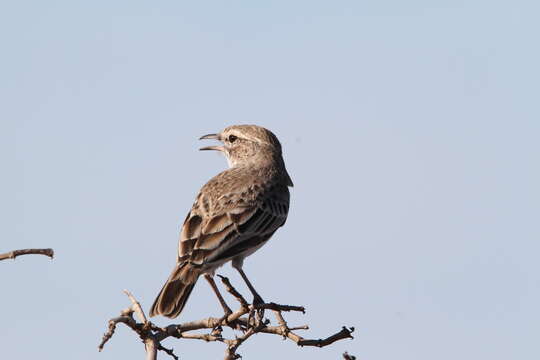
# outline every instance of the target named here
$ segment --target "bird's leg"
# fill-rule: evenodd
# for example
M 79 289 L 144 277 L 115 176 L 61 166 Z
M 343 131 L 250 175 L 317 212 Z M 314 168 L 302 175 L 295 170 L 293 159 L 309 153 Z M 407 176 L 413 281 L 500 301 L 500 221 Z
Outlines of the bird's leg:
M 227 320 L 230 314 L 232 314 L 232 311 L 225 301 L 220 292 L 212 276 L 208 274 L 205 274 L 205 278 L 209 283 L 217 297 L 224 311 L 224 316 L 219 319 L 219 324 L 223 324 L 223 323 L 227 324 L 228 322 Z M 240 324 L 235 321 L 236 324 L 234 324 L 237 330 L 241 330 L 244 331 Z M 219 325 L 213 329 L 220 328 L 221 325 Z
M 241 268 L 237 268 L 237 269 L 240 274 L 254 297 L 253 301 L 253 305 L 257 305 L 264 304 L 264 300 L 262 298 L 257 292 L 249 280 L 244 272 Z
M 245 282 L 253 296 L 254 296 L 253 303 L 254 308 L 258 305 L 264 304 L 264 300 L 262 298 L 257 292 L 249 280 L 244 272 L 240 267 L 236 267 L 236 268 Z M 260 322 L 263 318 L 264 314 L 264 309 L 258 309 L 257 313 L 258 313 L 258 319 Z
M 209 283 L 217 297 L 224 311 L 225 315 L 225 320 L 232 312 L 232 311 L 225 301 L 220 292 L 212 276 L 208 274 L 203 275 L 205 278 Z

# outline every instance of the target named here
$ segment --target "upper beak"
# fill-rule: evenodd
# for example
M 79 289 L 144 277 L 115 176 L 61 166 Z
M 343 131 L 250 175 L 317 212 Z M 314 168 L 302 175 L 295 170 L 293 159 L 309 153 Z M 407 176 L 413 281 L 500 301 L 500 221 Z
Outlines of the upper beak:
M 199 139 L 199 140 L 208 139 L 220 140 L 220 135 L 218 134 L 206 134 L 208 135 L 201 136 Z
M 205 139 L 209 139 L 220 140 L 220 135 L 218 134 L 208 134 L 203 136 L 202 136 L 198 139 L 200 140 Z M 211 150 L 224 151 L 224 147 L 222 146 L 206 146 L 208 147 L 203 147 L 198 150 Z

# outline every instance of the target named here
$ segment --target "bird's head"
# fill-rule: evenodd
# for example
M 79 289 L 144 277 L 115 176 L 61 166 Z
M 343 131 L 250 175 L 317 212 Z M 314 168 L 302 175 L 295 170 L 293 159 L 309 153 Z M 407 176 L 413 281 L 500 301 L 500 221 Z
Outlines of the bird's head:
M 209 146 L 204 147 L 199 150 L 214 150 L 221 151 L 227 159 L 230 167 L 254 164 L 263 164 L 275 162 L 283 162 L 281 152 L 281 144 L 275 135 L 270 131 L 262 127 L 254 125 L 235 125 L 225 128 L 221 133 L 204 135 L 199 139 L 212 139 L 221 141 L 223 145 Z

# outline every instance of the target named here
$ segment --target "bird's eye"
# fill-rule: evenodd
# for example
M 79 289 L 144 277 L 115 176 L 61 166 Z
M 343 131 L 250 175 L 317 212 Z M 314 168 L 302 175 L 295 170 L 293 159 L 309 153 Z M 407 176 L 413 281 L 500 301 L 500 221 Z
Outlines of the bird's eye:
M 230 135 L 228 138 L 229 142 L 233 143 L 233 142 L 237 140 L 237 136 L 233 135 Z

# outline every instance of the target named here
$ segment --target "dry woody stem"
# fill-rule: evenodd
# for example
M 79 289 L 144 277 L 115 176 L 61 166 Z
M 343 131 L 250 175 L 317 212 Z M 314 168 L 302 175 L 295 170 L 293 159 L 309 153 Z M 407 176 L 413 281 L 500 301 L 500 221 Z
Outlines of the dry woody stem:
M 172 324 L 162 328 L 155 325 L 147 319 L 141 306 L 132 294 L 125 290 L 125 294 L 129 297 L 132 305 L 121 312 L 119 316 L 109 320 L 108 329 L 98 347 L 101 352 L 105 344 L 111 339 L 114 334 L 117 324 L 122 323 L 136 332 L 145 345 L 146 360 L 155 360 L 159 351 L 162 351 L 175 359 L 179 359 L 172 349 L 166 349 L 160 342 L 170 337 L 201 340 L 208 342 L 214 341 L 223 343 L 226 347 L 224 359 L 229 360 L 237 359 L 241 357 L 237 352 L 239 347 L 252 336 L 261 333 L 277 335 L 285 339 L 291 340 L 299 346 L 305 346 L 324 347 L 342 339 L 352 338 L 353 328 L 344 327 L 339 331 L 323 339 L 307 339 L 299 335 L 294 331 L 310 329 L 307 325 L 290 327 L 283 317 L 282 312 L 292 311 L 305 313 L 304 307 L 269 303 L 250 305 L 241 294 L 233 287 L 228 279 L 220 276 L 225 288 L 239 302 L 239 309 L 220 318 L 216 317 L 210 317 L 180 324 Z M 271 325 L 271 321 L 263 317 L 262 310 L 271 310 L 275 316 L 277 325 Z M 234 338 L 227 338 L 223 336 L 223 328 L 229 328 L 236 331 Z M 197 330 L 207 330 L 201 333 Z M 138 320 L 133 317 L 135 313 Z
M 27 249 L 15 250 L 6 253 L 0 254 L 0 261 L 3 260 L 10 259 L 14 259 L 19 256 L 24 255 L 36 254 L 37 255 L 44 255 L 50 257 L 51 259 L 54 257 L 54 253 L 53 249 L 49 248 L 45 248 L 47 249 Z

